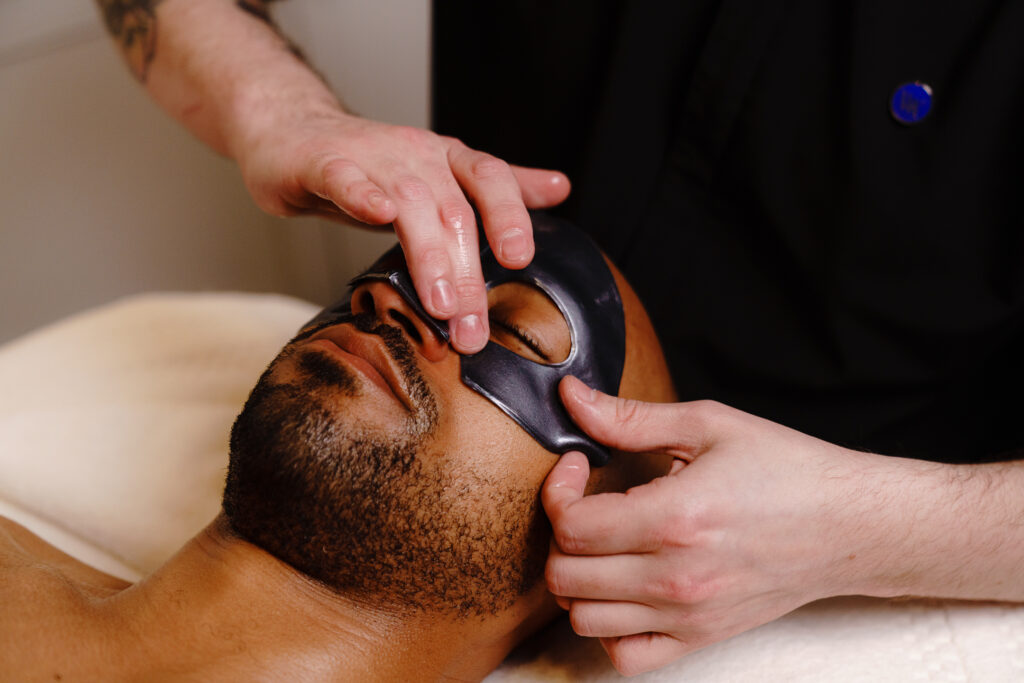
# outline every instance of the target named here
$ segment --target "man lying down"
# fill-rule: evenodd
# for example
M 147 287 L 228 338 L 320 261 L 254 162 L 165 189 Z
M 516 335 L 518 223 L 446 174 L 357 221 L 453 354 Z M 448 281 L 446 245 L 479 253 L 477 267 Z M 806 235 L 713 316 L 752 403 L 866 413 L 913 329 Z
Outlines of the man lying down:
M 482 255 L 489 291 L 492 340 L 480 354 L 461 358 L 447 345 L 445 328 L 425 315 L 414 296 L 400 251 L 392 250 L 354 283 L 349 297 L 319 315 L 288 343 L 259 380 L 232 429 L 230 461 L 221 514 L 153 574 L 132 585 L 78 562 L 9 520 L 0 520 L 0 661 L 12 680 L 148 680 L 159 677 L 204 680 L 385 680 L 480 679 L 497 666 L 515 645 L 558 613 L 542 579 L 550 532 L 539 503 L 540 484 L 561 453 L 575 448 L 600 465 L 608 454 L 573 427 L 557 402 L 558 378 L 571 373 L 594 386 L 646 401 L 671 401 L 673 394 L 661 351 L 648 318 L 631 288 L 580 231 L 542 215 L 534 215 L 538 256 L 525 271 L 504 271 L 485 248 Z M 663 457 L 613 458 L 590 478 L 591 490 L 621 490 L 664 473 L 669 464 Z

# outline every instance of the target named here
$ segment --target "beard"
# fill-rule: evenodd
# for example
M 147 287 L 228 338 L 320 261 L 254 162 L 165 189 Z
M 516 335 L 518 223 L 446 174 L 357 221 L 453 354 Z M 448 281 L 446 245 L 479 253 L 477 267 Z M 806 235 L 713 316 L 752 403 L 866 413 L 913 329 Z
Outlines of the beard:
M 415 353 L 401 331 L 369 316 L 354 316 L 351 321 L 361 332 L 379 335 L 404 376 L 413 410 L 404 422 L 384 432 L 345 415 L 344 402 L 360 400 L 361 380 L 345 366 L 323 352 L 298 348 L 295 343 L 317 331 L 312 329 L 289 343 L 260 379 L 232 428 L 229 467 L 223 501 L 224 512 L 234 533 L 310 577 L 353 600 L 400 612 L 426 611 L 467 616 L 492 614 L 507 608 L 541 580 L 550 531 L 538 504 L 538 491 L 476 470 L 431 448 L 439 420 L 437 400 L 418 371 Z M 282 363 L 293 363 L 295 380 L 281 383 L 272 378 Z

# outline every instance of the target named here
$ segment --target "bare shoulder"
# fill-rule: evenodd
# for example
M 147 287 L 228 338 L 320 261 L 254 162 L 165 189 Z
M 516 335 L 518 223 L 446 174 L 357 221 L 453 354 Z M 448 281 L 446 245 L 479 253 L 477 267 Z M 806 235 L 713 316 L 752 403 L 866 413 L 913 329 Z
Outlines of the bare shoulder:
M 9 673 L 13 670 L 31 676 L 52 665 L 54 653 L 67 649 L 91 619 L 96 603 L 119 592 L 130 585 L 80 562 L 69 556 L 10 519 L 0 516 L 0 659 Z
M 95 597 L 102 597 L 129 587 L 129 583 L 98 570 L 76 559 L 47 542 L 21 525 L 0 515 L 0 572 L 37 572 L 43 574 L 61 573 L 70 583 L 81 584 L 82 590 Z M 4 581 L 0 583 L 0 590 L 3 590 Z

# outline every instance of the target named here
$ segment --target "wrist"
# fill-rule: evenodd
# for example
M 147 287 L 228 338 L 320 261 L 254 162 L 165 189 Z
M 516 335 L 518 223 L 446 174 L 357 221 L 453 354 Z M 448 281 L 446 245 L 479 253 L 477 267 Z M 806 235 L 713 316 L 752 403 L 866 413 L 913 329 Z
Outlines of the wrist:
M 842 471 L 829 479 L 833 484 L 826 516 L 830 529 L 829 554 L 831 561 L 825 580 L 830 595 L 865 595 L 877 597 L 893 597 L 915 593 L 914 587 L 920 585 L 922 574 L 928 571 L 925 555 L 929 554 L 935 531 L 933 525 L 942 525 L 947 512 L 942 503 L 952 482 L 944 470 L 948 465 L 846 450 L 846 459 Z
M 835 538 L 839 539 L 833 594 L 859 594 L 879 597 L 922 596 L 941 598 L 1021 600 L 1024 594 L 1018 571 L 1024 559 L 1021 517 L 1023 479 L 1019 462 L 988 465 L 958 465 L 857 453 L 862 469 L 852 489 L 859 493 L 846 508 Z
M 251 72 L 236 80 L 222 98 L 222 110 L 219 116 L 225 153 L 240 163 L 247 152 L 299 125 L 310 125 L 322 120 L 334 120 L 349 116 L 333 93 L 305 64 L 290 56 L 290 61 L 263 65 L 253 64 Z

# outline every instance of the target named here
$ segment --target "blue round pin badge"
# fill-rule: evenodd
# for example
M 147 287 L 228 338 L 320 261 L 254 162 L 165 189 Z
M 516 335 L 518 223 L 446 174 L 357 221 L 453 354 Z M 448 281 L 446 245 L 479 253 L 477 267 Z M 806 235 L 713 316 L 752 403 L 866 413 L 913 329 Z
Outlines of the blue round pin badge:
M 894 119 L 903 124 L 910 125 L 918 123 L 928 116 L 932 108 L 933 100 L 932 88 L 926 83 L 918 81 L 901 84 L 894 90 L 890 103 L 890 112 Z

